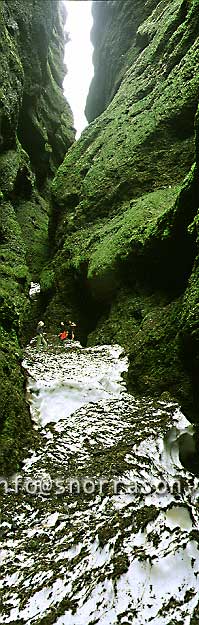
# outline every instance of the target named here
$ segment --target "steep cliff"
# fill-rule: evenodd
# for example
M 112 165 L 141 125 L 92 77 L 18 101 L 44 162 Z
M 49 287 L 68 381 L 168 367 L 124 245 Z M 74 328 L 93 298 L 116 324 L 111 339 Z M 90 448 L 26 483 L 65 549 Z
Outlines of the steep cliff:
M 22 355 L 20 347 L 27 325 L 30 307 L 28 295 L 30 280 L 38 278 L 41 268 L 48 257 L 49 182 L 55 173 L 74 137 L 72 113 L 62 93 L 62 82 L 65 70 L 63 63 L 64 44 L 65 38 L 63 27 L 65 19 L 64 9 L 62 3 L 49 0 L 0 0 L 0 61 L 1 65 L 0 86 L 0 217 L 1 238 L 0 243 L 1 267 L 0 314 L 1 352 L 0 358 L 1 374 L 1 420 L 0 425 L 1 439 L 0 443 L 1 463 L 12 470 L 20 459 L 23 442 L 29 435 L 30 421 L 24 398 L 24 380 L 20 366 Z
M 134 393 L 159 395 L 166 390 L 179 399 L 186 414 L 195 419 L 198 411 L 197 381 L 199 372 L 198 351 L 199 334 L 198 271 L 198 132 L 199 52 L 198 45 L 199 23 L 199 0 L 162 0 L 158 2 L 107 2 L 94 4 L 95 21 L 93 34 L 96 44 L 95 59 L 96 73 L 87 103 L 87 115 L 91 120 L 105 108 L 104 112 L 84 131 L 80 139 L 71 149 L 59 169 L 52 186 L 54 210 L 50 224 L 50 238 L 55 250 L 54 259 L 43 273 L 43 289 L 55 293 L 45 317 L 50 321 L 58 310 L 69 311 L 79 317 L 82 334 L 89 344 L 117 341 L 127 349 L 130 358 L 129 387 Z M 126 9 L 127 15 L 126 23 L 123 13 Z
M 89 122 L 102 113 L 112 99 L 121 84 L 125 71 L 131 66 L 133 61 L 137 56 L 140 50 L 144 48 L 147 42 L 146 37 L 141 38 L 138 28 L 151 13 L 156 6 L 157 0 L 148 0 L 143 3 L 143 0 L 137 0 L 136 3 L 129 0 L 110 0 L 105 1 L 92 2 L 93 26 L 91 33 L 91 38 L 94 48 L 93 58 L 94 70 L 94 76 L 90 86 L 85 112 Z

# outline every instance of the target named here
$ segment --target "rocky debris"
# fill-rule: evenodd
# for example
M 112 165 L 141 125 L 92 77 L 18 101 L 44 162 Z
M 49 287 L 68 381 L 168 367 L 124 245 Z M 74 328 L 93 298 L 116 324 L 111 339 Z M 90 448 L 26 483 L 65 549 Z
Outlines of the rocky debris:
M 28 347 L 24 363 L 29 375 L 32 415 L 40 415 L 40 442 L 36 448 L 31 450 L 20 474 L 11 477 L 9 485 L 2 484 L 1 489 L 8 491 L 3 495 L 1 523 L 2 569 L 1 584 L 3 595 L 2 623 L 74 625 L 87 625 L 144 624 L 193 623 L 198 604 L 199 553 L 198 508 L 199 481 L 196 477 L 184 469 L 179 459 L 180 443 L 185 447 L 185 437 L 192 439 L 193 429 L 179 410 L 178 406 L 168 399 L 159 401 L 144 398 L 139 400 L 127 394 L 120 375 L 128 366 L 119 346 L 74 350 L 57 349 L 50 340 L 49 352 Z M 70 395 L 63 403 L 63 392 L 70 388 Z M 80 386 L 74 378 L 77 370 Z M 90 398 L 87 392 L 90 383 Z

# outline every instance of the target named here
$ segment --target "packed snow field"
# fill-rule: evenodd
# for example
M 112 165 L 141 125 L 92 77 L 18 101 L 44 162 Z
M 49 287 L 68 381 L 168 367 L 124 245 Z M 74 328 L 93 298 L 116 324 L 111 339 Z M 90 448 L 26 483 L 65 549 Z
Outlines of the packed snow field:
M 40 625 L 167 625 L 175 623 L 190 625 L 198 600 L 199 551 L 198 508 L 199 483 L 197 478 L 183 468 L 179 459 L 179 448 L 182 440 L 191 439 L 192 429 L 176 404 L 171 402 L 135 399 L 126 392 L 122 374 L 128 367 L 127 359 L 119 346 L 83 348 L 77 343 L 68 341 L 64 346 L 57 345 L 52 337 L 48 346 L 37 351 L 34 341 L 26 350 L 23 365 L 28 374 L 27 395 L 35 428 L 38 432 L 38 445 L 30 451 L 20 474 L 2 484 L 3 496 L 1 526 L 2 537 L 1 554 L 2 624 Z

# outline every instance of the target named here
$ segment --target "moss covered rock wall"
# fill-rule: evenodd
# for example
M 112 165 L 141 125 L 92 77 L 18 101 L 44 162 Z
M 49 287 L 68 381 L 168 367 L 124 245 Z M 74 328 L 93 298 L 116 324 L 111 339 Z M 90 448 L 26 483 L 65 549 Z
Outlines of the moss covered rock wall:
M 0 358 L 1 380 L 0 458 L 1 467 L 11 470 L 16 469 L 22 455 L 24 443 L 30 440 L 30 420 L 24 397 L 24 379 L 20 365 L 22 357 L 21 346 L 27 336 L 26 330 L 30 313 L 29 287 L 31 279 L 38 280 L 42 266 L 47 261 L 48 253 L 49 184 L 70 145 L 74 139 L 73 120 L 71 110 L 63 95 L 62 82 L 65 70 L 63 63 L 64 45 L 65 41 L 64 28 L 65 15 L 62 3 L 49 0 L 1 0 L 0 5 L 0 212 L 0 257 L 1 261 L 0 274 L 1 279 L 0 296 L 0 323 L 1 347 Z
M 93 36 L 97 47 L 94 53 L 96 72 L 87 103 L 88 119 L 98 116 L 83 133 L 78 142 L 70 149 L 58 171 L 52 186 L 54 209 L 50 223 L 50 238 L 55 250 L 54 258 L 48 268 L 54 294 L 45 316 L 51 321 L 55 310 L 69 310 L 80 319 L 81 335 L 88 344 L 118 342 L 125 346 L 130 356 L 129 387 L 134 393 L 159 395 L 167 391 L 179 399 L 185 412 L 193 419 L 197 419 L 199 406 L 197 383 L 199 370 L 198 353 L 198 260 L 198 137 L 199 51 L 198 46 L 199 24 L 199 0 L 164 0 L 151 2 L 114 2 L 94 3 L 94 21 Z
M 93 56 L 94 74 L 90 87 L 85 110 L 87 118 L 89 122 L 96 118 L 108 105 L 117 91 L 122 81 L 125 72 L 132 64 L 133 59 L 137 57 L 139 50 L 143 49 L 147 42 L 146 37 L 142 37 L 139 31 L 139 27 L 155 8 L 157 4 L 156 0 L 137 0 L 136 3 L 131 0 L 108 0 L 105 2 L 100 0 L 92 3 L 93 25 L 91 33 L 91 38 L 94 48 Z

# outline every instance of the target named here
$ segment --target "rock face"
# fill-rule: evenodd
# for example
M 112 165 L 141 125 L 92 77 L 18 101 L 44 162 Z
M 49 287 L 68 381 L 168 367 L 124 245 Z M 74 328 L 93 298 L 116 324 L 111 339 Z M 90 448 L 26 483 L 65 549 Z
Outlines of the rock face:
M 89 122 L 96 118 L 108 105 L 121 84 L 125 72 L 132 64 L 133 59 L 137 57 L 138 49 L 143 49 L 147 43 L 146 37 L 141 38 L 137 32 L 139 27 L 155 8 L 157 3 L 156 0 L 138 0 L 136 3 L 131 0 L 126 0 L 125 3 L 121 0 L 109 0 L 105 2 L 101 1 L 93 2 L 92 6 L 93 20 L 93 27 L 91 33 L 91 38 L 94 48 L 93 58 L 94 70 L 94 76 L 90 86 L 85 112 Z
M 88 344 L 118 342 L 126 348 L 130 358 L 129 387 L 135 394 L 158 395 L 166 390 L 179 400 L 186 414 L 195 420 L 199 406 L 197 387 L 199 369 L 198 356 L 199 328 L 198 277 L 198 93 L 199 83 L 198 64 L 199 0 L 162 0 L 158 2 L 117 2 L 95 3 L 93 36 L 96 46 L 94 56 L 96 72 L 87 103 L 87 116 L 91 120 L 104 109 L 103 113 L 84 131 L 79 141 L 72 147 L 58 171 L 52 186 L 54 209 L 50 225 L 51 244 L 55 245 L 54 259 L 42 275 L 45 292 L 55 292 L 45 318 L 52 320 L 57 311 L 70 309 L 72 315 L 78 315 L 84 335 L 88 337 Z
M 65 38 L 63 29 L 65 17 L 62 4 L 56 1 L 44 0 L 2 0 L 0 8 L 0 58 L 1 66 L 0 89 L 0 210 L 1 238 L 0 243 L 1 265 L 1 289 L 0 293 L 1 337 L 2 352 L 0 357 L 1 373 L 1 449 L 3 466 L 16 466 L 20 453 L 18 437 L 24 438 L 29 426 L 29 417 L 23 397 L 24 380 L 20 368 L 21 353 L 18 341 L 24 334 L 24 324 L 29 312 L 28 287 L 31 278 L 37 278 L 42 267 L 48 256 L 48 219 L 49 209 L 48 192 L 49 182 L 55 173 L 74 137 L 72 113 L 62 93 L 62 80 L 65 72 L 63 62 L 64 42 Z M 10 462 L 12 453 L 14 465 Z

